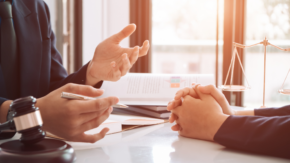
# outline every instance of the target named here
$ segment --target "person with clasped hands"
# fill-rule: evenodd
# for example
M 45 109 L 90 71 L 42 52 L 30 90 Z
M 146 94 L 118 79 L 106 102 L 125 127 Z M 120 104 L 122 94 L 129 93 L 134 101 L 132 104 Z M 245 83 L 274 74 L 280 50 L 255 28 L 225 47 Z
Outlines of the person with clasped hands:
M 207 85 L 205 86 L 193 84 L 193 88 L 185 88 L 178 91 L 174 99 L 168 105 L 168 110 L 172 112 L 171 116 L 169 120 L 171 123 L 176 122 L 176 124 L 172 126 L 172 131 L 178 131 L 181 136 L 217 142 L 229 148 L 250 152 L 286 158 L 290 158 L 290 105 L 285 106 L 278 108 L 267 108 L 251 110 L 232 110 L 224 95 L 213 85 Z
M 83 132 L 97 127 L 108 118 L 112 110 L 111 106 L 115 104 L 119 101 L 117 97 L 110 97 L 87 101 L 77 100 L 69 100 L 60 98 L 61 92 L 67 92 L 94 97 L 99 96 L 103 94 L 103 90 L 97 89 L 92 86 L 99 87 L 101 81 L 116 81 L 126 74 L 138 58 L 147 54 L 149 47 L 149 41 L 144 41 L 142 48 L 138 46 L 131 48 L 123 48 L 119 44 L 122 40 L 128 37 L 135 31 L 136 27 L 133 23 L 129 25 L 119 32 L 100 43 L 96 48 L 92 60 L 78 71 L 68 76 L 62 64 L 61 54 L 56 50 L 55 43 L 56 40 L 50 24 L 49 13 L 48 7 L 43 0 L 15 0 L 11 1 L 7 0 L 0 0 L 0 7 L 3 7 L 3 3 L 9 2 L 13 5 L 8 5 L 7 11 L 12 9 L 12 14 L 14 26 L 11 30 L 15 30 L 17 42 L 19 67 L 20 71 L 18 75 L 20 89 L 15 91 L 18 93 L 17 98 L 31 95 L 38 98 L 36 105 L 40 110 L 43 121 L 43 129 L 55 135 L 63 138 L 69 141 L 88 142 L 95 142 L 103 138 L 109 129 L 105 128 L 100 133 L 93 135 L 87 135 Z M 6 86 L 11 82 L 4 78 L 0 70 L 0 106 L 0 123 L 6 122 L 8 109 L 13 99 L 8 97 L 10 92 Z M 4 62 L 6 60 L 1 57 L 1 63 L 2 71 L 5 71 Z M 5 37 L 5 31 L 1 31 L 1 37 Z M 1 46 L 2 52 L 7 47 Z M 3 18 L 0 27 L 5 23 Z M 9 54 L 0 54 L 2 56 Z M 5 24 L 9 27 L 9 23 Z

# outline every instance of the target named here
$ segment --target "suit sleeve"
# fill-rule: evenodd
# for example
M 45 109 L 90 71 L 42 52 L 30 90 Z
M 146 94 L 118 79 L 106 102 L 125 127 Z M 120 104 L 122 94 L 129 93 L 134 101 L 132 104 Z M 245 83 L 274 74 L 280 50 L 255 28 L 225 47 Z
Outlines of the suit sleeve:
M 214 138 L 214 141 L 218 142 L 218 143 L 227 147 L 248 152 L 287 158 L 290 158 L 290 116 L 275 116 L 271 117 L 257 116 L 229 116 L 219 129 Z
M 275 116 L 286 116 L 290 115 L 290 105 L 285 105 L 287 106 L 280 107 L 274 108 L 276 107 L 271 108 L 255 109 L 254 111 L 255 115 L 260 116 L 268 116 L 266 117 Z

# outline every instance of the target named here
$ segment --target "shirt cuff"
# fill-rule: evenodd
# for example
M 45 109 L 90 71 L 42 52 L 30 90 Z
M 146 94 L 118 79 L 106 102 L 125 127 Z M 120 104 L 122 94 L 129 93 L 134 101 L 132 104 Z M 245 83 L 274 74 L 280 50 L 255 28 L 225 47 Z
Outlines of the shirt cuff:
M 5 101 L 9 100 L 8 99 L 0 97 L 0 107 Z
M 75 78 L 79 80 L 75 81 L 77 84 L 81 84 L 85 85 L 86 81 L 86 74 L 89 63 L 89 62 L 81 68 L 77 73 L 78 74 L 79 74 L 77 78 Z M 103 82 L 104 81 L 99 81 L 101 82 L 96 83 L 93 87 L 98 89 L 102 86 Z

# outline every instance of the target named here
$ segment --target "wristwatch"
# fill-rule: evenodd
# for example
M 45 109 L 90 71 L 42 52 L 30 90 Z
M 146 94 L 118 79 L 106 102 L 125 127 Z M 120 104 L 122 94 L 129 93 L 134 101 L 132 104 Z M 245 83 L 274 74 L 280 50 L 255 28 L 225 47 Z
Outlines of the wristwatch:
M 11 105 L 10 105 L 7 115 L 7 121 L 12 120 L 15 113 L 16 112 L 11 109 Z

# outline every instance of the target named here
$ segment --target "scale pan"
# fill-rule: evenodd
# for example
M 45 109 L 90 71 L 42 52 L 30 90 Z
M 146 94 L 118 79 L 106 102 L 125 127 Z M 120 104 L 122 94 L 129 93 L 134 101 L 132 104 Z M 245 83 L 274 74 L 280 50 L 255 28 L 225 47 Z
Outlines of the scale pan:
M 234 91 L 238 92 L 243 91 L 250 89 L 250 87 L 249 86 L 237 85 L 222 85 L 218 87 L 220 88 L 224 91 Z
M 289 95 L 290 95 L 290 89 L 280 89 L 279 92 L 280 94 Z

